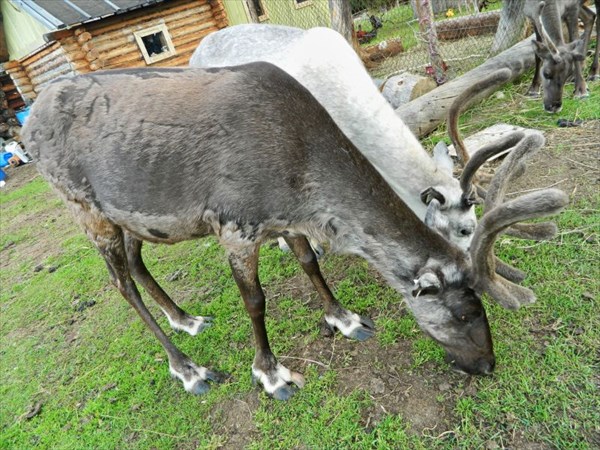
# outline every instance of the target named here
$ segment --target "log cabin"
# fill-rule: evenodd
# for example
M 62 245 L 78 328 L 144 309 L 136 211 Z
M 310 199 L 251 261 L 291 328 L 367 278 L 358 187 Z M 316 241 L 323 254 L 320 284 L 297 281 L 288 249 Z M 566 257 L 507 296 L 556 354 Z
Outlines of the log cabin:
M 60 75 L 86 73 L 102 69 L 145 67 L 150 65 L 163 67 L 187 65 L 191 54 L 203 37 L 228 25 L 251 22 L 276 23 L 302 27 L 327 26 L 331 23 L 327 1 L 323 0 L 99 0 L 92 2 L 85 0 L 55 0 L 42 2 L 34 0 L 0 0 L 11 60 L 4 64 L 4 69 L 11 77 L 25 101 L 33 101 L 44 84 Z

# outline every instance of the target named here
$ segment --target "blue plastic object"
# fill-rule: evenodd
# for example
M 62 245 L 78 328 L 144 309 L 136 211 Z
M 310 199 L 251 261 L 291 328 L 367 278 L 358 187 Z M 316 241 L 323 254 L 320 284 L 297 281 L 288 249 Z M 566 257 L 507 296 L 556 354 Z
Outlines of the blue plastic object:
M 23 126 L 30 112 L 30 107 L 28 106 L 14 113 L 18 121 Z
M 7 177 L 5 172 L 1 169 L 0 170 L 0 181 L 5 181 Z
M 0 168 L 5 167 L 9 165 L 9 159 L 14 155 L 10 152 L 0 153 Z

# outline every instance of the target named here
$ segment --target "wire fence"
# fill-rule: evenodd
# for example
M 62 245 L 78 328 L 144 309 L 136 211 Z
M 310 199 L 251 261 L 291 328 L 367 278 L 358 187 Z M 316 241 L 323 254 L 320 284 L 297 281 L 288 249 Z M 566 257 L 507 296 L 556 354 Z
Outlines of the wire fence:
M 348 0 L 351 6 L 354 32 L 360 48 L 359 53 L 373 76 L 377 78 L 385 78 L 395 73 L 406 72 L 436 78 L 436 69 L 432 54 L 436 54 L 446 79 L 451 79 L 479 65 L 492 56 L 516 42 L 514 31 L 507 29 L 505 34 L 498 30 L 503 4 L 503 0 L 429 0 L 433 27 L 433 34 L 423 22 L 422 1 L 410 0 Z M 261 21 L 310 28 L 316 26 L 330 26 L 331 22 L 328 0 L 291 0 L 295 8 L 290 8 L 290 2 L 278 0 L 254 0 L 263 15 Z M 521 31 L 516 38 L 524 37 L 524 20 L 519 26 Z

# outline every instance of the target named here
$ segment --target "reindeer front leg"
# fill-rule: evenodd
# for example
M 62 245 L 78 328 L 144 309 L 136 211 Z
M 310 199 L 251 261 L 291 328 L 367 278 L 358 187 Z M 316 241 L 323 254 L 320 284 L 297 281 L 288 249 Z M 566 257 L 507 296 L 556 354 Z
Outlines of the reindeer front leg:
M 322 275 L 317 261 L 317 257 L 311 248 L 308 240 L 303 236 L 293 237 L 287 235 L 284 239 L 293 252 L 300 263 L 304 271 L 308 276 L 319 294 L 325 310 L 325 320 L 329 329 L 333 331 L 337 328 L 345 337 L 362 341 L 366 340 L 373 336 L 375 332 L 375 324 L 370 318 L 358 315 L 342 307 L 338 301 L 333 295 L 325 281 Z
M 265 323 L 265 297 L 258 276 L 258 265 L 259 245 L 252 244 L 252 246 L 237 248 L 229 250 L 229 260 L 233 275 L 242 297 L 247 311 L 251 319 L 254 333 L 256 351 L 252 369 L 253 380 L 259 381 L 263 386 L 267 394 L 279 400 L 287 400 L 293 395 L 295 388 L 292 383 L 301 388 L 305 385 L 303 375 L 291 371 L 278 362 L 269 345 Z

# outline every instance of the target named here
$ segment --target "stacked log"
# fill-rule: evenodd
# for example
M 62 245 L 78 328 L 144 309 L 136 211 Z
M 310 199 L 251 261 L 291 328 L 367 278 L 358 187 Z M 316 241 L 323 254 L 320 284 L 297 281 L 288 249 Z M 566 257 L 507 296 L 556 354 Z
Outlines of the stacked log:
M 227 15 L 225 8 L 223 4 L 223 0 L 214 0 L 208 3 L 212 6 L 211 7 L 212 15 L 216 23 L 216 26 L 220 29 L 227 27 L 229 23 Z
M 136 42 L 134 33 L 158 25 L 165 25 L 171 38 L 176 54 L 170 57 L 155 63 L 156 66 L 174 66 L 187 65 L 192 53 L 203 37 L 227 25 L 227 18 L 221 0 L 199 0 L 195 2 L 181 0 L 158 5 L 133 12 L 129 15 L 112 18 L 88 24 L 87 29 L 92 38 L 88 41 L 97 52 L 105 68 L 143 67 L 147 66 L 141 51 Z
M 20 92 L 22 97 L 27 100 L 33 100 L 36 96 L 34 89 L 33 84 L 21 62 L 16 60 L 12 60 L 4 64 L 4 69 L 10 76 L 14 84 Z
M 500 18 L 500 11 L 492 11 L 490 12 L 444 20 L 436 22 L 436 30 L 438 39 L 444 41 L 461 39 L 470 36 L 475 36 L 494 33 L 497 29 Z

